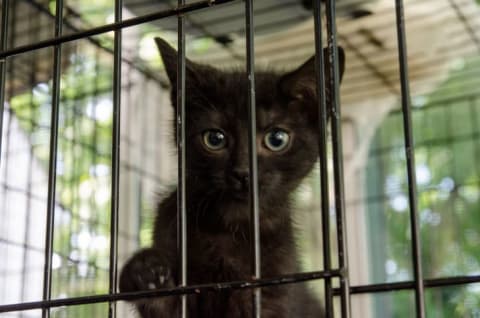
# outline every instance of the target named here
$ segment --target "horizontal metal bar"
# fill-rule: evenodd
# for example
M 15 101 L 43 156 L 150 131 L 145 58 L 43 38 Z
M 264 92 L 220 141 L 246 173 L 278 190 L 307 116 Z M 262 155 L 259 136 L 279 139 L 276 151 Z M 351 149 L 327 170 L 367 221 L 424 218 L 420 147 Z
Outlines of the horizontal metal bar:
M 406 281 L 404 282 L 399 282 L 354 286 L 350 286 L 350 293 L 353 294 L 376 293 L 397 291 L 404 290 L 415 289 L 416 281 Z M 480 275 L 476 275 L 474 276 L 461 276 L 441 278 L 429 279 L 424 280 L 424 286 L 427 288 L 434 288 L 452 286 L 462 285 L 476 283 L 480 283 Z M 340 295 L 340 291 L 337 287 L 334 291 L 334 295 Z
M 104 25 L 94 28 L 45 40 L 0 52 L 0 59 L 43 48 L 94 36 L 105 33 L 122 29 L 165 18 L 184 14 L 209 7 L 216 6 L 227 3 L 233 2 L 238 0 L 218 0 L 214 1 L 210 0 L 205 0 L 203 1 L 195 2 L 179 7 L 150 14 Z
M 194 285 L 183 287 L 135 292 L 97 295 L 71 298 L 65 298 L 47 301 L 28 302 L 5 305 L 0 306 L 0 313 L 11 312 L 16 311 L 79 305 L 116 301 L 129 301 L 144 298 L 149 298 L 189 294 L 200 294 L 206 292 L 218 291 L 236 289 L 248 289 L 288 284 L 334 277 L 341 277 L 342 273 L 338 270 L 333 270 L 329 271 L 319 271 L 293 274 L 280 276 L 272 278 L 246 281 L 242 281 L 215 283 L 198 285 Z
M 28 302 L 4 305 L 0 306 L 0 313 L 11 312 L 16 311 L 79 305 L 108 302 L 111 301 L 121 301 L 134 300 L 142 298 L 149 298 L 188 294 L 197 294 L 205 292 L 235 289 L 247 289 L 289 284 L 327 278 L 340 277 L 341 275 L 340 270 L 332 270 L 288 275 L 267 279 L 262 279 L 254 281 L 242 281 L 218 283 L 183 287 L 127 293 L 107 294 L 91 296 L 57 299 L 48 301 Z M 350 294 L 357 294 L 389 292 L 413 289 L 416 286 L 414 281 L 385 283 L 355 286 L 350 286 Z M 480 283 L 480 275 L 473 276 L 462 276 L 428 279 L 424 280 L 424 286 L 427 288 L 434 288 L 463 285 L 467 284 Z M 333 292 L 335 296 L 340 295 L 340 288 L 335 288 Z

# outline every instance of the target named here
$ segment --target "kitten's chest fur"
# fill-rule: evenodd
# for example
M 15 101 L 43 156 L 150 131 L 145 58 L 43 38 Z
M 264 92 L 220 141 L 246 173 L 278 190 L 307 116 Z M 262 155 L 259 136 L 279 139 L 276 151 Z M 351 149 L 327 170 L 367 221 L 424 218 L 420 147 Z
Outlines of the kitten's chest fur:
M 199 232 L 190 236 L 189 256 L 190 260 L 189 272 L 191 273 L 191 279 L 198 283 L 218 282 L 248 279 L 250 270 L 248 253 L 249 249 L 245 242 L 239 242 L 228 235 L 205 235 L 205 233 Z
M 197 214 L 196 205 L 192 204 L 187 212 L 188 234 L 187 238 L 189 282 L 193 284 L 242 280 L 248 280 L 252 278 L 251 271 L 252 255 L 250 239 L 250 224 L 246 223 L 237 224 L 233 226 L 225 226 L 221 232 L 217 227 L 213 230 L 203 227 L 201 222 L 196 221 Z M 260 216 L 260 232 L 262 277 L 273 277 L 288 273 L 294 273 L 297 269 L 296 260 L 296 252 L 290 220 L 272 220 L 271 214 L 279 215 L 278 211 L 267 211 L 261 207 Z M 168 233 L 170 245 L 176 241 L 176 191 L 159 206 L 155 232 L 156 241 L 153 245 L 161 246 L 166 243 L 164 234 Z M 213 214 L 224 213 L 250 213 L 247 205 L 240 208 L 236 206 L 222 205 L 208 208 L 201 213 Z M 283 209 L 288 208 L 286 204 Z M 281 215 L 288 215 L 286 212 Z
M 248 232 L 246 239 L 243 234 L 239 237 L 231 233 L 223 235 L 208 235 L 200 232 L 191 236 L 189 252 L 191 268 L 188 270 L 194 275 L 190 278 L 198 283 L 219 282 L 229 281 L 250 280 L 252 277 L 251 272 L 252 254 Z M 287 273 L 291 273 L 296 270 L 295 265 L 292 261 L 295 257 L 295 251 L 281 242 L 275 247 L 265 238 L 262 242 L 261 255 L 262 263 L 262 272 L 264 277 L 272 277 Z

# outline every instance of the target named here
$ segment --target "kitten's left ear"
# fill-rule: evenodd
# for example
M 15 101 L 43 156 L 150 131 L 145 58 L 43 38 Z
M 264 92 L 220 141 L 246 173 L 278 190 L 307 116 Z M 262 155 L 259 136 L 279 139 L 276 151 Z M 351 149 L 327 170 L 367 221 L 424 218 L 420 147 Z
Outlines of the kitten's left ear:
M 294 99 L 316 98 L 316 85 L 315 62 L 315 56 L 313 56 L 298 68 L 286 74 L 280 80 L 280 86 L 283 93 Z M 330 64 L 328 60 L 328 50 L 326 47 L 323 51 L 325 59 L 325 65 L 324 65 L 326 88 L 328 91 L 328 84 L 331 78 L 330 69 Z M 338 47 L 338 56 L 340 80 L 342 80 L 345 66 L 345 57 L 344 50 L 340 47 Z
M 158 37 L 155 40 L 161 56 L 166 72 L 171 84 L 172 88 L 176 90 L 177 80 L 177 73 L 178 55 L 177 51 L 164 40 Z M 207 67 L 194 63 L 186 58 L 185 60 L 186 78 L 187 82 L 195 83 L 201 80 L 201 71 Z

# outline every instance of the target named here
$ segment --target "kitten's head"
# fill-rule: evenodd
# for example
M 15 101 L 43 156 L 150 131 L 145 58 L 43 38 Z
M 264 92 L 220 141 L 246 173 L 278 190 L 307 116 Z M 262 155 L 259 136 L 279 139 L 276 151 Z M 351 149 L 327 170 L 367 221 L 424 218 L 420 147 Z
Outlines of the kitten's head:
M 248 127 L 248 85 L 245 71 L 235 70 L 225 71 L 209 66 L 196 64 L 186 59 L 186 108 L 187 188 L 189 192 L 190 200 L 200 203 L 209 201 L 238 208 L 236 215 L 221 215 L 222 219 L 228 223 L 248 218 L 248 190 L 249 186 Z M 255 71 L 257 119 L 257 136 L 259 199 L 261 207 L 272 207 L 285 205 L 289 196 L 305 176 L 310 172 L 318 157 L 318 116 L 315 80 L 315 59 L 313 57 L 296 69 L 288 73 L 281 73 L 270 71 Z M 176 108 L 177 76 L 177 52 L 162 39 L 156 39 L 172 88 L 172 104 Z M 340 74 L 344 73 L 344 51 L 339 47 Z M 329 78 L 329 67 L 326 67 L 326 77 Z

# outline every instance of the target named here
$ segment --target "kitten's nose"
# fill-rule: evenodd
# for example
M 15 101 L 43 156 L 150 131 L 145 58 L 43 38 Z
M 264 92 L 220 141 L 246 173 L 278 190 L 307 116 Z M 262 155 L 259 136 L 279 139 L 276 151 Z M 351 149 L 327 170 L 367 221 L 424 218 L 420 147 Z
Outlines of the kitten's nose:
M 249 186 L 249 173 L 248 168 L 234 168 L 232 172 L 232 175 L 235 182 L 235 187 L 239 190 L 248 190 Z

